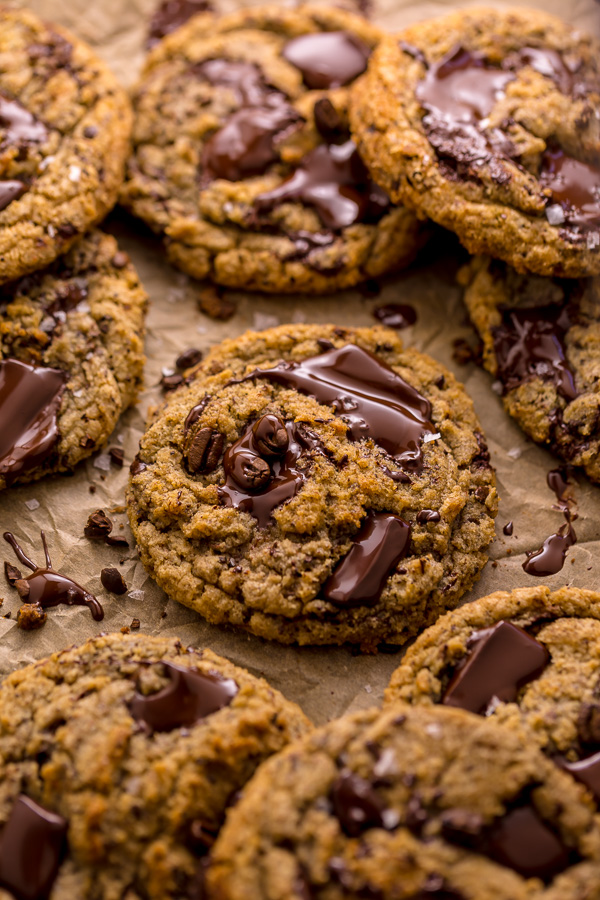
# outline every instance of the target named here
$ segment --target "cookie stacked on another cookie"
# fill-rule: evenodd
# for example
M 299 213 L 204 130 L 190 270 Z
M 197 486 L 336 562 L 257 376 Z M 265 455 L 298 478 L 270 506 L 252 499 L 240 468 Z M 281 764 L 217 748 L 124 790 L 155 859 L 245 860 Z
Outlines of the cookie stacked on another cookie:
M 414 25 L 397 36 L 386 37 L 372 55 L 366 75 L 354 87 L 350 113 L 353 133 L 372 175 L 394 201 L 402 202 L 455 232 L 471 253 L 486 253 L 504 260 L 519 271 L 549 276 L 583 277 L 600 273 L 600 43 L 539 10 L 473 8 Z
M 277 6 L 252 8 L 220 19 L 199 15 L 164 39 L 150 54 L 135 96 L 134 150 L 121 198 L 124 205 L 164 237 L 169 260 L 196 278 L 210 278 L 222 285 L 265 291 L 321 293 L 347 287 L 411 261 L 421 242 L 421 228 L 414 214 L 390 203 L 386 194 L 372 182 L 349 134 L 348 100 L 350 84 L 365 70 L 370 54 L 383 34 L 364 19 L 339 9 L 306 5 L 290 11 Z
M 380 642 L 402 643 L 451 606 L 473 585 L 486 561 L 497 508 L 495 480 L 482 430 L 464 388 L 439 363 L 413 350 L 404 350 L 396 334 L 384 328 L 345 329 L 327 325 L 283 326 L 227 341 L 213 350 L 151 420 L 132 468 L 128 501 L 131 526 L 145 566 L 169 595 L 216 623 L 229 622 L 281 643 L 358 643 L 371 650 Z
M 176 639 L 144 636 L 105 635 L 36 663 L 7 677 L 0 687 L 0 818 L 3 830 L 0 845 L 0 893 L 3 897 L 108 900 L 117 897 L 169 900 L 202 897 L 202 860 L 217 835 L 226 810 L 262 761 L 308 731 L 311 725 L 300 710 L 262 680 L 209 651 L 186 648 Z

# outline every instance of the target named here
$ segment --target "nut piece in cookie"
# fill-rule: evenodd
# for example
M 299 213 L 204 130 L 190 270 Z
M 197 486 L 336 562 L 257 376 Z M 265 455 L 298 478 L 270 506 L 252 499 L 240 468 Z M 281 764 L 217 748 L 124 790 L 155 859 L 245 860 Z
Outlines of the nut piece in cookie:
M 368 651 L 384 641 L 399 645 L 457 602 L 485 565 L 497 507 L 494 472 L 479 423 L 463 387 L 433 359 L 405 349 L 394 332 L 379 327 L 354 330 L 315 325 L 286 326 L 229 340 L 211 351 L 151 420 L 131 472 L 128 506 L 131 525 L 144 565 L 168 594 L 216 623 L 230 623 L 282 643 L 356 643 Z

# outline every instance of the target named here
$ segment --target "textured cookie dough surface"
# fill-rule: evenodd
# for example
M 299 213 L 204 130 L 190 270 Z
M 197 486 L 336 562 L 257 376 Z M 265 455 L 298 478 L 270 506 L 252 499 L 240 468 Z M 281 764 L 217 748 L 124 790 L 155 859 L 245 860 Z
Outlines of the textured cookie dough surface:
M 383 713 L 371 710 L 336 720 L 267 762 L 247 787 L 239 804 L 230 811 L 213 852 L 208 878 L 213 900 L 273 900 L 367 898 L 390 900 L 510 900 L 546 896 L 544 885 L 563 900 L 597 896 L 599 839 L 598 820 L 580 786 L 553 766 L 523 735 L 459 710 L 414 708 L 397 703 Z M 588 877 L 587 894 L 575 892 L 583 877 Z
M 400 700 L 416 704 L 453 703 L 448 687 L 454 675 L 464 669 L 464 663 L 473 656 L 482 632 L 504 622 L 517 626 L 547 649 L 548 653 L 539 666 L 540 671 L 528 673 L 528 680 L 516 688 L 513 683 L 511 693 L 498 696 L 510 679 L 502 685 L 503 671 L 522 654 L 523 644 L 511 643 L 518 635 L 505 638 L 503 654 L 505 665 L 490 665 L 488 675 L 479 673 L 478 681 L 489 679 L 481 695 L 486 715 L 512 727 L 525 726 L 534 741 L 551 757 L 559 762 L 575 763 L 582 759 L 589 759 L 600 751 L 600 593 L 567 587 L 554 592 L 540 586 L 505 592 L 499 591 L 468 604 L 444 616 L 416 640 L 392 677 L 385 696 L 388 703 Z M 495 652 L 489 644 L 480 650 L 481 656 Z M 600 792 L 600 762 L 597 788 Z
M 390 205 L 383 192 L 372 184 L 350 138 L 348 122 L 348 85 L 365 67 L 368 56 L 382 33 L 363 19 L 343 10 L 308 5 L 290 11 L 274 5 L 244 11 L 219 19 L 198 15 L 159 44 L 150 54 L 135 96 L 134 148 L 121 198 L 125 205 L 163 236 L 170 261 L 196 278 L 209 277 L 223 285 L 266 291 L 322 293 L 349 286 L 410 262 L 420 245 L 422 229 L 413 213 Z M 300 42 L 317 39 L 316 51 Z
M 140 636 L 104 635 L 54 655 L 7 677 L 0 688 L 0 817 L 4 825 L 23 796 L 66 821 L 66 846 L 48 895 L 54 900 L 106 900 L 119 897 L 137 900 L 196 899 L 201 893 L 199 864 L 222 824 L 226 807 L 264 759 L 306 732 L 310 725 L 299 709 L 266 683 L 209 651 L 186 648 L 176 639 Z M 175 685 L 179 693 L 168 705 L 168 721 L 157 719 L 151 702 Z M 13 852 L 30 858 L 30 874 L 35 872 L 36 843 L 23 847 L 24 833 L 13 830 Z M 9 861 L 0 849 L 0 882 L 6 887 Z M 186 717 L 190 701 L 204 705 L 202 718 Z M 0 887 L 0 897 L 9 900 L 14 896 Z M 155 716 L 151 728 L 141 717 Z M 190 683 L 191 696 L 180 687 Z M 185 724 L 177 724 L 180 712 Z M 218 693 L 214 703 L 211 689 Z
M 0 13 L 0 232 L 0 282 L 6 282 L 48 265 L 58 256 L 64 253 L 89 226 L 100 221 L 115 203 L 130 145 L 131 115 L 129 100 L 106 65 L 98 59 L 88 46 L 63 29 L 41 22 L 30 11 L 1 8 Z
M 134 402 L 142 383 L 144 359 L 143 342 L 147 296 L 126 254 L 119 250 L 113 237 L 96 230 L 81 238 L 70 251 L 47 269 L 0 288 L 0 462 L 0 488 L 16 482 L 29 481 L 50 473 L 69 470 L 104 444 L 124 410 Z M 53 379 L 47 398 L 41 395 L 34 379 Z M 21 422 L 16 409 L 31 406 Z M 19 370 L 24 379 L 16 386 L 11 380 Z
M 465 288 L 464 299 L 471 319 L 483 343 L 483 365 L 502 383 L 504 407 L 532 439 L 547 446 L 567 463 L 583 467 L 591 480 L 600 481 L 600 277 L 583 280 L 552 279 L 520 274 L 504 264 L 485 257 L 477 257 L 459 273 L 459 278 Z
M 351 126 L 361 152 L 375 179 L 392 197 L 456 232 L 470 253 L 488 253 L 511 264 L 515 269 L 545 275 L 580 277 L 600 273 L 600 94 L 598 41 L 538 10 L 473 8 L 414 25 L 397 36 L 385 38 L 371 57 L 367 74 L 354 85 L 351 108 Z
M 216 623 L 229 622 L 283 643 L 361 643 L 366 650 L 385 640 L 398 645 L 453 606 L 477 578 L 487 558 L 497 506 L 494 472 L 473 406 L 461 385 L 438 363 L 414 350 L 404 350 L 395 332 L 380 327 L 352 330 L 323 325 L 293 325 L 245 335 L 217 346 L 189 376 L 189 384 L 174 392 L 150 423 L 133 466 L 128 499 L 130 521 L 145 567 L 170 596 Z M 355 345 L 367 352 L 355 364 L 358 377 L 373 354 L 431 402 L 431 428 L 420 443 L 421 469 L 407 471 L 370 437 L 350 441 L 345 413 L 292 388 L 260 377 L 232 383 L 257 369 L 316 358 Z M 298 479 L 286 502 L 270 501 L 269 487 L 248 497 L 257 515 L 231 504 L 224 492 L 236 498 L 224 466 L 231 449 L 260 419 L 275 415 L 302 448 L 290 477 Z M 402 536 L 381 542 L 385 552 L 411 530 L 405 553 L 384 581 L 379 599 L 352 604 L 326 599 L 324 585 L 355 545 L 371 516 L 404 520 Z M 393 417 L 377 404 L 385 429 L 394 427 Z M 258 465 L 268 477 L 269 465 L 259 458 Z M 346 412 L 354 408 L 350 397 Z

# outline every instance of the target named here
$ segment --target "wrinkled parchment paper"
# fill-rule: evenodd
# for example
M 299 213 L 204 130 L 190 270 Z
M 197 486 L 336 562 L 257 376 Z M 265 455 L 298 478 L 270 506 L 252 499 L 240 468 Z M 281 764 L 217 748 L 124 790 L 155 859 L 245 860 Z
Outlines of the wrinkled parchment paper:
M 71 477 L 59 476 L 0 494 L 0 531 L 12 530 L 31 558 L 44 564 L 39 529 L 47 535 L 54 567 L 95 593 L 104 605 L 105 621 L 97 624 L 85 608 L 62 606 L 48 610 L 48 621 L 40 631 L 24 632 L 14 623 L 19 597 L 0 574 L 0 675 L 103 631 L 117 631 L 139 617 L 144 633 L 180 636 L 186 644 L 205 645 L 266 678 L 318 722 L 377 703 L 393 669 L 399 664 L 401 652 L 358 655 L 345 648 L 287 648 L 238 632 L 209 625 L 195 613 L 168 599 L 146 574 L 134 550 L 123 505 L 129 463 L 135 455 L 148 408 L 162 399 L 158 384 L 163 368 L 172 368 L 178 353 L 192 346 L 206 350 L 224 338 L 286 322 L 328 322 L 356 326 L 373 324 L 371 310 L 385 302 L 411 303 L 419 313 L 417 323 L 403 333 L 404 339 L 447 365 L 468 388 L 488 439 L 501 499 L 496 541 L 491 548 L 491 560 L 467 601 L 497 590 L 536 584 L 521 568 L 526 551 L 534 550 L 563 523 L 561 513 L 552 510 L 553 496 L 545 483 L 547 472 L 558 464 L 551 455 L 529 441 L 503 411 L 499 397 L 491 389 L 492 379 L 473 364 L 460 365 L 453 360 L 453 340 L 473 337 L 453 278 L 461 252 L 454 238 L 440 232 L 412 268 L 383 282 L 380 297 L 367 299 L 358 291 L 348 291 L 329 298 L 273 297 L 227 292 L 237 304 L 237 314 L 227 322 L 215 322 L 197 310 L 198 286 L 166 263 L 158 241 L 139 223 L 116 210 L 103 226 L 113 233 L 134 262 L 152 301 L 148 320 L 146 386 L 137 407 L 124 415 L 108 445 L 124 448 L 126 467 L 104 469 L 106 455 L 85 461 Z M 35 12 L 68 27 L 95 47 L 125 85 L 134 82 L 142 60 L 144 39 L 155 0 L 32 0 L 7 4 L 14 6 L 29 5 Z M 600 590 L 600 491 L 580 475 L 574 490 L 579 517 L 575 524 L 578 540 L 560 574 L 541 581 L 555 587 L 566 584 Z M 413 22 L 448 11 L 459 4 L 410 0 L 376 0 L 371 15 L 382 27 L 395 31 Z M 600 4 L 594 0 L 532 0 L 527 4 L 567 17 L 579 27 L 600 33 Z M 115 522 L 115 533 L 124 534 L 132 544 L 129 551 L 88 540 L 82 534 L 88 515 L 102 507 Z M 107 566 L 118 566 L 130 590 L 120 598 L 107 593 L 100 583 L 100 570 Z M 9 546 L 2 540 L 0 558 L 16 563 Z M 504 537 L 501 526 L 514 520 L 514 536 Z M 219 0 L 222 11 L 235 8 L 237 0 Z

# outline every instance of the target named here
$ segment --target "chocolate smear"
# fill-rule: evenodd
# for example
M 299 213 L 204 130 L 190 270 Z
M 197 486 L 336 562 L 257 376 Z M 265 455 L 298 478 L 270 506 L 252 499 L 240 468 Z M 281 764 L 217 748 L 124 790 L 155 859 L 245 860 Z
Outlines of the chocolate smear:
M 566 155 L 560 148 L 548 148 L 543 155 L 539 179 L 542 185 L 551 191 L 554 204 L 558 204 L 563 214 L 552 214 L 552 206 L 546 211 L 550 223 L 558 225 L 566 224 L 578 226 L 583 229 L 600 229 L 600 168 Z
M 87 606 L 95 621 L 101 621 L 105 615 L 100 603 L 96 598 L 73 580 L 53 570 L 44 532 L 42 530 L 41 537 L 45 555 L 46 568 L 38 567 L 32 560 L 27 557 L 11 532 L 4 532 L 4 538 L 12 547 L 19 561 L 32 570 L 32 574 L 23 579 L 28 585 L 27 602 L 34 604 L 38 604 L 44 609 L 62 604 L 70 606 L 74 605 Z
M 386 304 L 375 308 L 372 312 L 373 317 L 387 327 L 393 328 L 400 330 L 410 327 L 417 321 L 417 315 L 416 310 L 412 306 L 404 304 Z
M 536 377 L 553 382 L 558 393 L 567 401 L 573 400 L 579 395 L 567 360 L 564 339 L 566 333 L 571 326 L 568 310 L 565 306 L 549 305 L 538 307 L 511 309 L 501 308 L 502 324 L 492 329 L 497 366 L 497 374 L 505 392 L 511 390 Z
M 0 472 L 8 484 L 12 483 L 19 475 L 41 464 L 47 459 L 59 438 L 57 423 L 57 415 L 68 376 L 59 369 L 32 366 L 13 359 L 0 360 L 0 419 L 2 426 L 0 440 Z
M 22 794 L 16 798 L 7 822 L 0 834 L 0 885 L 11 893 L 18 900 L 43 900 L 49 896 L 65 851 L 68 823 L 63 817 L 45 809 L 30 798 Z
M 299 202 L 314 208 L 322 222 L 327 228 L 338 231 L 358 222 L 376 223 L 389 208 L 389 200 L 386 194 L 372 181 L 353 141 L 348 140 L 340 144 L 321 144 L 306 154 L 293 174 L 277 187 L 256 197 L 254 205 L 258 213 L 267 212 L 286 202 Z
M 369 828 L 384 828 L 384 821 L 383 817 L 384 805 L 382 800 L 367 780 L 347 769 L 341 773 L 332 786 L 330 796 L 334 812 L 345 833 L 351 837 L 358 837 L 361 833 Z
M 200 12 L 212 11 L 213 5 L 207 0 L 165 0 L 156 9 L 151 19 L 146 44 L 148 49 L 156 45 L 163 37 L 172 32 L 184 24 L 193 16 Z
M 239 690 L 237 683 L 216 673 L 204 674 L 196 670 L 163 661 L 163 665 L 170 678 L 170 683 L 164 688 L 156 693 L 145 696 L 138 691 L 130 702 L 129 707 L 132 717 L 153 732 L 170 731 L 179 727 L 191 726 L 211 714 L 230 704 Z
M 504 620 L 486 632 L 472 644 L 472 649 L 463 665 L 457 668 L 442 698 L 442 704 L 461 708 L 477 714 L 485 714 L 494 699 L 504 702 L 514 702 L 523 686 L 538 677 L 548 664 L 550 655 L 546 647 L 522 629 Z
M 428 435 L 437 434 L 430 420 L 431 406 L 428 400 L 376 356 L 354 344 L 349 344 L 297 362 L 283 362 L 271 369 L 257 369 L 235 383 L 256 379 L 265 379 L 314 397 L 319 403 L 333 407 L 333 411 L 348 425 L 348 438 L 353 441 L 370 438 L 388 453 L 404 468 L 419 471 L 422 465 L 421 443 Z
M 302 35 L 287 42 L 283 47 L 282 56 L 290 63 L 301 71 L 304 83 L 308 88 L 319 90 L 341 87 L 351 82 L 366 69 L 371 50 L 360 38 L 344 31 L 331 31 Z
M 367 517 L 353 541 L 352 547 L 337 565 L 324 586 L 323 596 L 333 604 L 346 608 L 361 606 L 370 606 L 376 603 L 380 596 L 390 575 L 399 561 L 408 554 L 411 536 L 411 526 L 398 516 L 390 513 L 371 512 Z

